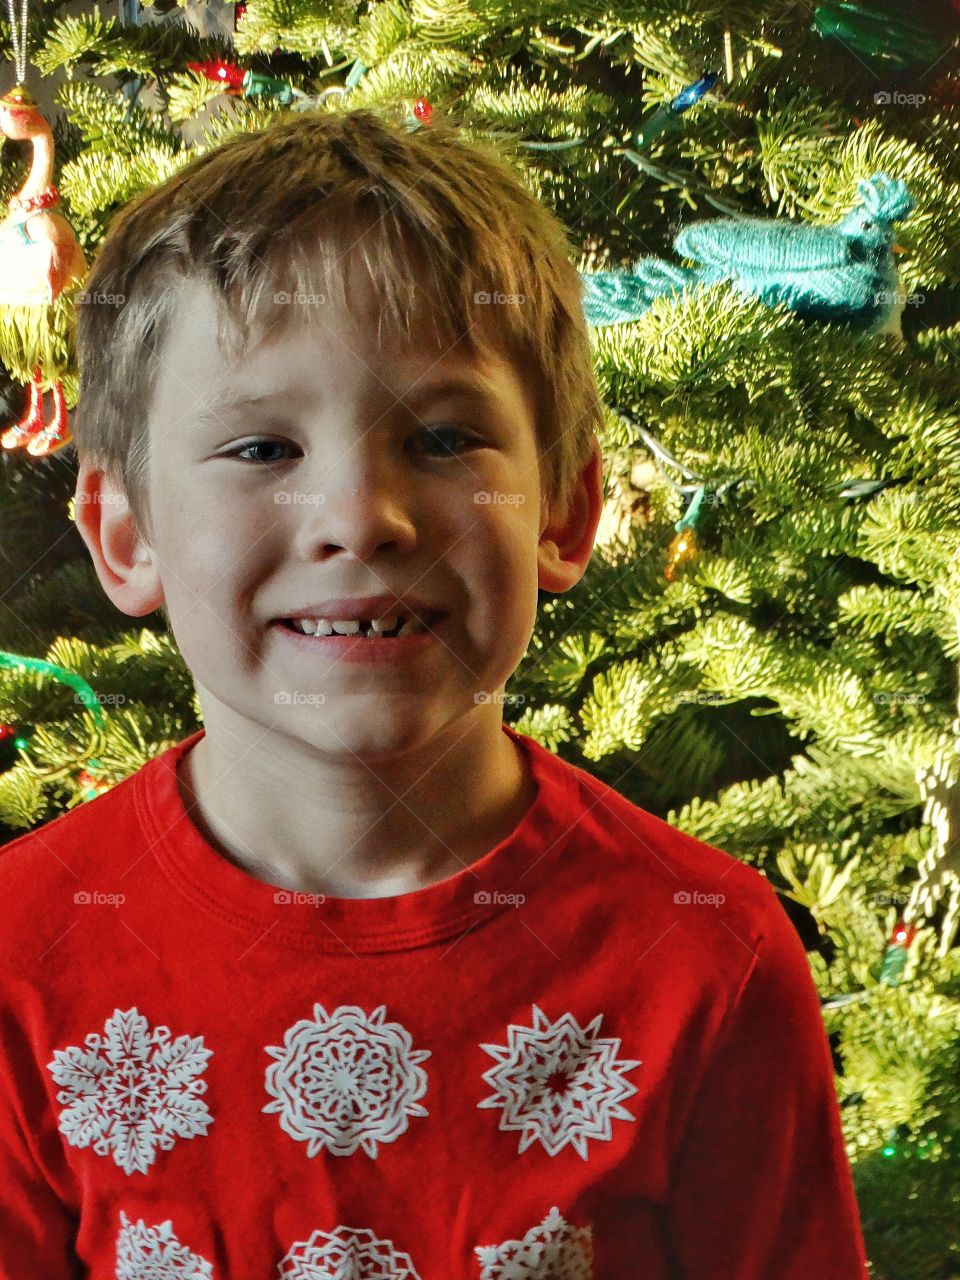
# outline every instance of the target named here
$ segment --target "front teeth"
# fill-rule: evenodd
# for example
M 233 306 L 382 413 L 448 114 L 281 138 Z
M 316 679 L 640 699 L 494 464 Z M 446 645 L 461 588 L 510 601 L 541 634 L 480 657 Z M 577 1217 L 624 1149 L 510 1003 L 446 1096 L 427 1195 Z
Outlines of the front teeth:
M 334 634 L 347 636 L 360 634 L 361 627 L 360 620 L 292 619 L 293 627 L 304 634 L 327 636 Z M 400 619 L 400 615 L 390 615 L 371 621 L 370 630 L 378 635 L 395 629 Z M 414 618 L 407 618 L 397 633 L 398 637 L 426 633 L 427 627 Z

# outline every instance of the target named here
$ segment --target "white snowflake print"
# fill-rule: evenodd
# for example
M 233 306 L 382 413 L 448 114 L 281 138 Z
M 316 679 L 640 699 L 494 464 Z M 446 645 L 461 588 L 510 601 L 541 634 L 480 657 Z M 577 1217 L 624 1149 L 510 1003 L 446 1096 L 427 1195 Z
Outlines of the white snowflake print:
M 204 1135 L 213 1118 L 200 1096 L 206 1091 L 206 1083 L 197 1079 L 213 1052 L 203 1047 L 203 1038 L 181 1035 L 171 1041 L 169 1028 L 160 1025 L 150 1032 L 147 1020 L 135 1007 L 125 1011 L 117 1009 L 105 1023 L 104 1036 L 93 1032 L 85 1037 L 86 1048 L 74 1046 L 54 1051 L 54 1061 L 46 1065 L 56 1083 L 65 1087 L 56 1095 L 62 1109 L 58 1128 L 70 1144 L 81 1149 L 91 1145 L 98 1155 L 112 1155 L 115 1163 L 127 1173 L 146 1173 L 155 1159 L 155 1149 L 170 1150 L 177 1139 Z
M 569 1012 L 552 1024 L 537 1005 L 533 1006 L 533 1027 L 508 1025 L 508 1047 L 486 1044 L 480 1046 L 498 1061 L 483 1077 L 497 1092 L 477 1105 L 481 1108 L 503 1108 L 499 1129 L 521 1131 L 519 1154 L 539 1139 L 548 1155 L 555 1156 L 569 1143 L 584 1160 L 588 1159 L 587 1144 L 592 1139 L 610 1140 L 612 1119 L 634 1120 L 633 1115 L 620 1104 L 638 1090 L 621 1076 L 642 1063 L 636 1060 L 616 1060 L 620 1039 L 599 1037 L 602 1015 L 597 1015 L 584 1030 Z
M 591 1280 L 593 1273 L 593 1248 L 591 1227 L 575 1228 L 568 1224 L 554 1205 L 542 1223 L 527 1232 L 522 1241 L 512 1240 L 497 1246 L 477 1247 L 475 1251 L 482 1265 L 481 1280 Z
M 212 1264 L 183 1245 L 178 1239 L 169 1220 L 150 1228 L 140 1219 L 132 1225 L 122 1209 L 120 1215 L 122 1225 L 117 1242 L 116 1280 L 213 1280 Z
M 379 1006 L 370 1016 L 357 1006 L 340 1006 L 328 1015 L 322 1005 L 315 1003 L 313 1020 L 300 1020 L 285 1032 L 284 1047 L 266 1047 L 266 1052 L 278 1061 L 266 1068 L 266 1090 L 275 1100 L 261 1110 L 279 1114 L 281 1127 L 294 1139 L 308 1142 L 307 1157 L 312 1157 L 323 1149 L 336 1156 L 350 1156 L 360 1147 L 372 1158 L 377 1158 L 379 1142 L 393 1142 L 408 1129 L 408 1117 L 429 1114 L 417 1101 L 427 1092 L 427 1074 L 418 1064 L 430 1056 L 430 1050 L 413 1050 L 410 1033 L 397 1022 L 384 1022 L 385 1006 Z
M 377 1238 L 371 1231 L 338 1226 L 332 1234 L 315 1230 L 309 1241 L 295 1243 L 278 1267 L 281 1280 L 420 1280 L 408 1254 L 396 1252 L 391 1241 Z

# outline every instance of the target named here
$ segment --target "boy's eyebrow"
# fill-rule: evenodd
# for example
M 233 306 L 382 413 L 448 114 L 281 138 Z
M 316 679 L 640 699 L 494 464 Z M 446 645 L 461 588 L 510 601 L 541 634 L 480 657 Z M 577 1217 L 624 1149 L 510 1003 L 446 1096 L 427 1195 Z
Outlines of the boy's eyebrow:
M 453 394 L 468 394 L 477 397 L 488 397 L 494 394 L 490 380 L 479 374 L 450 375 L 422 385 L 415 383 L 407 392 L 404 398 L 411 401 L 418 401 L 431 397 Z M 194 422 L 201 423 L 217 419 L 220 415 L 238 409 L 273 404 L 277 398 L 274 394 L 237 394 L 219 399 L 213 404 L 202 407 L 194 414 Z
M 491 381 L 477 372 L 476 374 L 449 375 L 427 383 L 422 386 L 417 382 L 406 394 L 407 399 L 416 399 L 464 392 L 478 396 L 491 396 L 495 393 Z
M 211 404 L 204 405 L 196 411 L 193 419 L 195 423 L 204 423 L 217 420 L 221 414 L 237 409 L 269 404 L 276 398 L 272 395 L 266 394 L 258 395 L 239 395 L 224 397 Z

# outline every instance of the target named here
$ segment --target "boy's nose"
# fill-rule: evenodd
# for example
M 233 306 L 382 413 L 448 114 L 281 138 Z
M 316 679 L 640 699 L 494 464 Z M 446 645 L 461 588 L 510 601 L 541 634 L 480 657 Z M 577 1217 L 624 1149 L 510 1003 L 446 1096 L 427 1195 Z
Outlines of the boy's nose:
M 305 559 L 314 559 L 330 550 L 346 549 L 359 559 L 366 560 L 382 548 L 403 549 L 416 544 L 417 531 L 404 496 L 382 483 L 371 485 L 349 483 L 341 485 L 333 484 L 313 495 L 316 501 L 303 501 L 303 511 L 292 515 L 296 528 L 295 541 L 298 552 Z

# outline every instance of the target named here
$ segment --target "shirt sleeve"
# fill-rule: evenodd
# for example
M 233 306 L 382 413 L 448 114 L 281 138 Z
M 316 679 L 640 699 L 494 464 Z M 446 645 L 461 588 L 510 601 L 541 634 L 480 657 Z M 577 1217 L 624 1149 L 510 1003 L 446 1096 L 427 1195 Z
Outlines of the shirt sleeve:
M 81 1280 L 83 1273 L 75 1248 L 79 1217 L 67 1200 L 74 1180 L 65 1160 L 55 1115 L 51 1114 L 47 1092 L 26 1046 L 22 1032 L 4 1010 L 0 1043 L 0 1280 Z
M 868 1272 L 851 1171 L 845 1152 L 832 1058 L 815 984 L 802 943 L 778 900 L 770 889 L 771 909 L 738 995 L 721 1028 L 673 1160 L 666 1220 L 674 1280 L 810 1280 L 866 1280 Z

